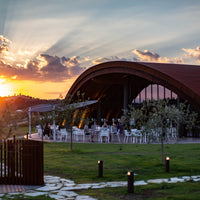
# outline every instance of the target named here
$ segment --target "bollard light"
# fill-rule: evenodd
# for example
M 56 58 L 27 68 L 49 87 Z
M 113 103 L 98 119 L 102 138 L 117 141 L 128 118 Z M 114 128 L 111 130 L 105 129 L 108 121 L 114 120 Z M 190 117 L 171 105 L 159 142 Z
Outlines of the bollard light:
M 128 183 L 128 193 L 134 193 L 134 172 L 130 171 L 127 173 Z
M 103 161 L 102 160 L 98 160 L 98 177 L 102 177 L 103 175 Z
M 165 160 L 165 172 L 169 173 L 167 172 L 169 172 L 169 167 L 170 157 L 166 157 Z

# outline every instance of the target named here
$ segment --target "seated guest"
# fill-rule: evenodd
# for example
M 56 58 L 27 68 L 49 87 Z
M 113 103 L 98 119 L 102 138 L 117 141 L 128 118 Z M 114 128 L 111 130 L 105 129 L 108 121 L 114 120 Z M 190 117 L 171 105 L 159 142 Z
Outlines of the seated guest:
M 48 137 L 49 138 L 51 131 L 49 123 L 46 123 L 43 133 L 44 137 L 46 134 Z
M 91 135 L 91 139 L 93 143 L 93 141 L 94 133 L 90 131 L 89 130 L 88 124 L 90 123 L 86 123 L 84 127 L 84 134 L 87 135 Z

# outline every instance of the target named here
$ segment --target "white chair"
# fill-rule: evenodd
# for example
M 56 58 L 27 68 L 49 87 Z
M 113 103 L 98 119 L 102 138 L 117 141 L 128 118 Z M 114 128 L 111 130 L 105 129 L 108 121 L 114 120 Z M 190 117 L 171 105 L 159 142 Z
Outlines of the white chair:
M 162 127 L 158 127 L 156 131 L 156 138 L 157 142 L 161 142 L 161 137 L 163 133 Z
M 172 127 L 172 138 L 176 138 L 177 136 L 177 131 L 176 127 Z
M 118 140 L 119 144 L 121 142 L 120 139 L 120 130 L 118 129 L 117 131 L 117 127 L 111 126 L 111 138 L 113 142 L 114 140 L 114 136 L 116 136 Z
M 166 132 L 166 136 L 168 140 L 171 136 L 172 130 L 172 128 L 171 127 L 167 127 Z
M 82 141 L 85 142 L 85 137 L 84 130 L 82 129 L 77 128 L 79 127 L 73 126 L 72 129 L 72 133 L 73 131 L 74 138 L 76 141 L 77 143 L 79 141 L 79 137 L 82 137 Z
M 61 128 L 59 132 L 60 136 L 60 141 L 62 141 L 64 139 L 65 142 L 67 142 L 68 133 L 66 129 L 67 128 L 63 128 L 62 130 Z
M 38 136 L 42 137 L 43 131 L 41 128 L 39 129 L 38 130 Z
M 133 143 L 138 143 L 138 138 L 139 140 L 140 145 L 142 142 L 142 134 L 141 130 L 135 129 L 131 129 L 131 134 L 133 138 Z
M 124 143 L 128 143 L 129 138 L 132 138 L 132 135 L 129 131 L 125 130 L 124 131 Z
M 38 133 L 38 137 L 39 135 L 41 138 L 42 134 L 42 130 L 41 125 L 36 125 L 36 129 Z
M 103 137 L 107 138 L 108 144 L 109 142 L 109 129 L 106 128 L 105 130 L 104 128 L 100 130 L 102 131 L 99 132 L 99 139 L 102 144 L 103 141 Z
M 142 126 L 141 129 L 142 139 L 143 143 L 147 143 L 147 137 L 148 135 L 147 134 L 144 126 Z

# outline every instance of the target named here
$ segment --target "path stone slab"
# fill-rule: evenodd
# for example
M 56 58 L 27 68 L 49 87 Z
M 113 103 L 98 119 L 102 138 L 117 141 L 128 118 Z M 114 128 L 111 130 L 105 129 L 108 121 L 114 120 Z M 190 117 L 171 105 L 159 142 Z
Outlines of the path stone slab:
M 49 194 L 49 197 L 59 200 L 57 199 L 67 199 L 63 196 L 54 194 Z
M 168 181 L 168 179 L 151 179 L 146 182 L 148 183 L 155 183 L 159 184 L 164 182 L 167 183 Z
M 67 197 L 74 197 L 78 196 L 78 194 L 72 191 L 60 191 L 56 194 L 59 195 Z
M 104 185 L 105 187 L 106 183 L 104 182 L 101 182 L 97 183 L 90 183 L 91 187 L 100 185 Z
M 180 182 L 184 182 L 184 179 L 175 177 L 173 177 L 169 179 L 171 180 L 167 182 L 169 183 L 175 183 Z
M 77 196 L 75 200 L 98 200 L 95 198 L 93 198 L 89 196 L 84 195 L 81 195 Z
M 92 189 L 98 189 L 105 188 L 106 185 L 95 185 L 97 186 L 92 186 Z
M 190 181 L 191 179 L 191 177 L 189 176 L 184 176 L 181 178 L 187 181 Z
M 63 186 L 66 187 L 73 187 L 77 184 L 73 183 L 65 183 L 67 182 L 63 183 Z
M 200 175 L 194 175 L 196 176 L 191 176 L 193 179 L 198 178 L 200 178 Z
M 142 180 L 143 181 L 136 181 L 134 182 L 134 186 L 143 185 L 147 185 L 147 182 L 146 182 Z
M 122 187 L 127 186 L 127 181 L 121 181 L 117 182 L 108 182 L 107 181 L 106 186 L 111 187 Z
M 59 177 L 51 177 L 53 178 L 44 179 L 44 182 L 47 183 L 57 183 L 61 182 Z
M 200 181 L 200 178 L 196 178 L 194 179 L 192 180 L 196 182 Z
M 91 188 L 91 184 L 78 184 L 73 188 L 76 190 L 83 189 L 87 189 Z
M 36 197 L 37 196 L 46 195 L 48 193 L 44 192 L 34 192 L 30 193 L 24 193 L 24 196 Z
M 75 187 L 63 187 L 59 190 L 62 191 L 70 191 L 74 190 Z
M 64 186 L 60 183 L 61 184 L 51 185 L 49 184 L 43 187 L 38 188 L 35 190 L 40 191 L 46 191 L 47 192 L 61 189 L 62 186 Z

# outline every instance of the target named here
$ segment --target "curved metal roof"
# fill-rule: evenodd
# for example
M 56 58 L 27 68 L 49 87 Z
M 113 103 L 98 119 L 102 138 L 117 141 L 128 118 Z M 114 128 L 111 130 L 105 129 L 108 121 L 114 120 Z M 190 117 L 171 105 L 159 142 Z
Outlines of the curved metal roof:
M 180 97 L 187 100 L 197 108 L 200 110 L 200 65 L 169 64 L 161 63 L 134 62 L 120 61 L 112 61 L 110 62 L 102 63 L 94 66 L 88 69 L 80 75 L 69 90 L 68 94 L 75 96 L 76 92 L 79 91 L 85 93 L 86 96 L 94 99 L 98 99 L 104 96 L 107 100 L 118 101 L 118 105 L 122 103 L 123 89 L 124 82 L 127 80 L 129 81 L 131 98 L 135 98 L 143 88 L 148 86 L 151 83 L 158 84 L 162 85 L 176 93 Z

